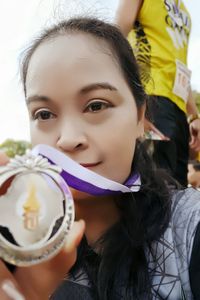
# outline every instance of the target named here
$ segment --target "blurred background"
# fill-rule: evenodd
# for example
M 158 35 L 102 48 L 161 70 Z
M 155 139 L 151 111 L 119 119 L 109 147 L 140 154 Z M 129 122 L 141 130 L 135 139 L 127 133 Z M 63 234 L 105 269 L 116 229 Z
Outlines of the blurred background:
M 19 62 L 20 56 L 31 40 L 42 27 L 50 24 L 56 20 L 81 13 L 102 17 L 108 21 L 112 21 L 118 2 L 117 0 L 101 0 L 97 1 L 91 0 L 17 0 L 0 0 L 0 35 L 1 39 L 0 52 L 0 145 L 8 139 L 21 140 L 29 142 L 29 135 L 28 118 L 24 101 L 24 97 L 19 75 Z M 192 87 L 196 101 L 200 103 L 200 61 L 199 57 L 200 45 L 200 24 L 199 19 L 200 1 L 183 0 L 190 12 L 192 20 L 192 30 L 189 49 L 188 65 L 192 72 Z M 21 145 L 23 150 L 24 144 Z

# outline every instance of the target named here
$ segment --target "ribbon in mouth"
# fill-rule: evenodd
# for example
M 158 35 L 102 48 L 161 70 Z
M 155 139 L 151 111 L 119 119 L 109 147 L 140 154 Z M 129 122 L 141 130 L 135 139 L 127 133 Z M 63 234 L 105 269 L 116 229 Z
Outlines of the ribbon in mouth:
M 33 155 L 40 155 L 47 158 L 51 163 L 59 166 L 63 169 L 60 174 L 68 185 L 73 188 L 80 191 L 93 195 L 100 196 L 106 195 L 123 193 L 138 192 L 141 186 L 141 179 L 139 173 L 132 174 L 124 184 L 121 184 L 106 178 L 82 166 L 61 152 L 52 147 L 45 145 L 40 144 L 35 147 L 31 151 Z

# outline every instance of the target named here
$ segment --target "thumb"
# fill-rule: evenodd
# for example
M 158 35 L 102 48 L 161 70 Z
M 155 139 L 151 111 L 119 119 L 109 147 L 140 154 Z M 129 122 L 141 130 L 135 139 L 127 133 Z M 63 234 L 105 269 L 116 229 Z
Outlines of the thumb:
M 46 290 L 48 290 L 48 287 L 51 294 L 54 291 L 61 280 L 66 277 L 67 274 L 76 261 L 77 255 L 77 248 L 83 236 L 85 229 L 85 221 L 81 220 L 77 222 L 74 222 L 72 229 L 71 229 L 69 234 L 67 237 L 65 246 L 63 248 L 53 259 L 46 263 L 48 265 L 47 269 L 48 271 L 46 274 L 49 279 L 46 285 Z
M 82 220 L 78 220 L 80 221 L 75 221 L 72 228 L 69 233 L 66 240 L 66 243 L 63 248 L 60 252 L 55 258 L 56 259 L 51 260 L 51 268 L 55 262 L 56 266 L 56 268 L 59 264 L 61 268 L 60 270 L 64 269 L 65 274 L 67 269 L 68 270 L 72 267 L 75 262 L 76 258 L 76 251 L 79 244 L 83 236 L 85 229 L 85 222 Z
M 26 296 L 27 295 L 31 295 L 31 292 L 39 296 L 36 298 L 44 300 L 49 299 L 49 295 L 51 295 L 57 287 L 62 280 L 64 279 L 76 260 L 77 251 L 77 247 L 81 240 L 83 236 L 85 228 L 85 223 L 82 219 L 81 221 L 75 222 L 67 238 L 66 244 L 63 248 L 55 257 L 48 261 L 28 268 L 18 268 L 16 273 L 15 273 L 19 283 Z M 29 296 L 27 296 L 27 299 L 33 299 Z M 37 275 L 40 274 L 40 276 Z
M 85 229 L 85 222 L 82 220 L 78 220 L 80 221 L 75 221 L 71 230 L 69 233 L 67 240 L 67 242 L 63 250 L 66 252 L 70 252 L 71 251 L 78 246 L 83 236 Z

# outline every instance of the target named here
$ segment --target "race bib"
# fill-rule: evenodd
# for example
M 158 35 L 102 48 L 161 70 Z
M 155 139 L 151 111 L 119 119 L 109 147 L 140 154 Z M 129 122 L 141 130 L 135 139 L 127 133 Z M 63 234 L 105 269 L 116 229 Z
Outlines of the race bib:
M 185 103 L 187 103 L 189 95 L 190 90 L 190 86 L 191 72 L 186 66 L 185 64 L 178 60 L 176 60 L 176 74 L 173 89 L 173 93 L 177 96 L 183 99 Z

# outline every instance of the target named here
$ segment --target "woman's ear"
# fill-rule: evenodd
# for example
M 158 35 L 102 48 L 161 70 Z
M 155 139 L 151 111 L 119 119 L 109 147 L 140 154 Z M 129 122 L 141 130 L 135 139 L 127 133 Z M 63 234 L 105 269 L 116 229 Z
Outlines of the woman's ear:
M 138 109 L 138 131 L 137 138 L 142 138 L 144 135 L 144 124 L 145 116 L 146 108 L 146 104 L 145 104 L 139 108 Z

